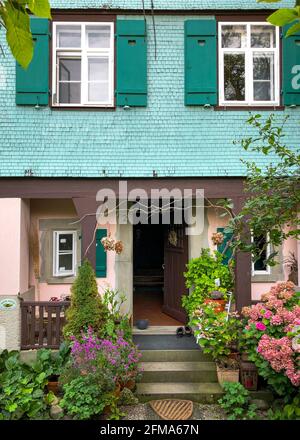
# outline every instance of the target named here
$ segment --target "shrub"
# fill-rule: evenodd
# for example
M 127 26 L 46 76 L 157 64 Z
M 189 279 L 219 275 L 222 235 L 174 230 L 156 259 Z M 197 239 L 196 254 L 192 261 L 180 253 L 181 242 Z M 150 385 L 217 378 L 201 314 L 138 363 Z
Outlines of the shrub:
M 10 352 L 5 351 L 1 354 L 0 394 L 0 419 L 9 420 L 14 420 L 24 418 L 34 419 L 42 416 L 47 408 L 46 396 L 44 394 L 44 388 L 48 381 L 46 373 L 42 371 L 36 372 L 33 367 L 20 362 L 18 352 Z
M 100 336 L 104 339 L 109 339 L 113 341 L 116 341 L 118 337 L 117 335 L 122 332 L 124 339 L 128 341 L 132 341 L 132 330 L 130 324 L 128 315 L 122 314 L 121 309 L 126 300 L 126 296 L 116 291 L 110 289 L 106 289 L 103 296 L 103 303 L 105 307 L 106 312 L 105 316 L 105 320 L 102 331 Z
M 83 264 L 79 269 L 77 278 L 72 286 L 71 293 L 71 305 L 66 313 L 67 322 L 63 330 L 65 337 L 69 337 L 72 335 L 80 338 L 82 331 L 86 331 L 91 326 L 97 334 L 100 334 L 102 329 L 105 317 L 105 308 L 99 294 L 94 270 L 88 260 L 85 260 Z
M 131 342 L 126 341 L 121 334 L 117 334 L 117 340 L 113 342 L 107 339 L 99 339 L 94 333 L 90 328 L 87 333 L 83 335 L 78 341 L 75 337 L 72 338 L 73 342 L 71 353 L 73 366 L 85 374 L 96 372 L 99 368 L 110 372 L 114 378 L 115 382 L 126 386 L 126 382 L 137 377 L 139 373 L 138 363 L 141 355 L 138 351 L 136 346 Z
M 110 404 L 112 400 L 111 393 L 114 389 L 114 383 L 110 375 L 108 375 L 103 371 L 98 371 L 97 373 L 84 375 L 79 376 L 63 386 L 64 392 L 64 397 L 60 402 L 60 406 L 65 409 L 67 413 L 75 419 L 87 420 L 98 415 L 102 414 L 105 407 Z
M 203 303 L 205 299 L 209 297 L 210 292 L 216 289 L 215 280 L 219 278 L 220 284 L 219 291 L 225 294 L 233 289 L 233 278 L 229 267 L 223 264 L 223 258 L 222 254 L 216 251 L 212 255 L 209 249 L 202 249 L 200 257 L 191 260 L 187 266 L 187 271 L 184 275 L 186 279 L 186 287 L 192 289 L 191 294 L 183 296 L 182 304 L 189 316 Z
M 228 419 L 232 420 L 239 419 L 254 419 L 256 416 L 256 410 L 257 408 L 255 404 L 251 404 L 250 399 L 250 395 L 249 391 L 244 388 L 242 384 L 229 382 L 224 382 L 223 387 L 225 392 L 224 396 L 220 399 L 218 401 L 221 407 L 225 410 L 228 415 Z
M 37 356 L 36 361 L 32 366 L 35 371 L 40 372 L 45 372 L 48 379 L 54 376 L 59 376 L 62 372 L 65 366 L 69 359 L 70 353 L 70 345 L 65 342 L 63 342 L 60 347 L 58 352 L 56 353 L 49 349 L 41 349 L 37 351 Z
M 214 304 L 210 304 L 204 305 L 204 304 L 194 311 L 194 315 L 190 321 L 190 325 L 194 327 L 194 334 L 198 343 L 203 349 L 204 353 L 211 354 L 214 360 L 218 360 L 229 355 L 235 347 L 238 341 L 241 324 L 236 313 L 231 313 L 228 317 L 227 312 L 216 313 L 214 309 Z
M 250 307 L 243 308 L 244 322 L 241 343 L 241 349 L 243 349 L 248 353 L 249 359 L 255 362 L 259 373 L 268 383 L 278 395 L 284 396 L 288 402 L 295 394 L 299 388 L 300 384 L 299 357 L 299 337 L 300 315 L 300 293 L 295 293 L 293 283 L 289 282 L 284 283 L 282 282 L 271 288 L 270 292 L 262 296 L 262 302 Z

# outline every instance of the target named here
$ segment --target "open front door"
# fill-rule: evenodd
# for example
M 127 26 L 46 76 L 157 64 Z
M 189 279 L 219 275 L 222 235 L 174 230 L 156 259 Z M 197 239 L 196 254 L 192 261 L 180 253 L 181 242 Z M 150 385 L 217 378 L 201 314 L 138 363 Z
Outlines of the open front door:
M 186 270 L 186 265 L 188 261 L 188 238 L 185 234 L 185 225 L 171 225 L 166 228 L 164 254 L 164 299 L 163 312 L 169 315 L 180 322 L 185 323 L 187 319 L 187 315 L 181 305 L 182 296 L 188 292 L 187 288 L 185 286 L 185 279 L 183 274 Z

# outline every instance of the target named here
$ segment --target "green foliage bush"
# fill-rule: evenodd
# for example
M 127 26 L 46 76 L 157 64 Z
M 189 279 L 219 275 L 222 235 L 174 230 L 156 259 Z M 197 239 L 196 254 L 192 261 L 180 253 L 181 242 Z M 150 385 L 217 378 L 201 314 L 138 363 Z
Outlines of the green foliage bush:
M 249 391 L 244 388 L 242 384 L 229 382 L 224 382 L 223 387 L 225 392 L 224 396 L 220 399 L 218 401 L 220 405 L 226 412 L 229 420 L 242 419 L 254 419 L 256 416 L 256 410 L 257 408 L 255 404 L 251 404 L 250 399 L 250 395 Z
M 187 265 L 187 271 L 184 275 L 186 279 L 186 287 L 192 289 L 191 294 L 183 296 L 182 303 L 189 316 L 202 304 L 205 299 L 209 297 L 210 292 L 216 289 L 215 280 L 220 279 L 220 286 L 218 290 L 224 293 L 232 290 L 233 286 L 233 277 L 229 267 L 223 263 L 223 258 L 222 254 L 216 251 L 212 255 L 209 249 L 202 249 L 200 257 L 191 260 Z
M 227 356 L 228 356 L 237 345 L 241 328 L 241 323 L 234 312 L 228 316 L 226 311 L 218 313 L 215 312 L 214 308 L 214 304 L 204 304 L 194 311 L 194 314 L 190 321 L 190 325 L 194 328 L 194 334 L 197 341 L 203 350 L 203 352 L 211 355 L 214 360 L 218 361 Z
M 15 420 L 23 418 L 34 419 L 41 417 L 47 408 L 46 396 L 44 393 L 45 386 L 48 382 L 47 373 L 43 371 L 36 371 L 35 366 L 30 366 L 20 362 L 19 356 L 19 352 L 8 352 L 5 349 L 0 356 L 0 420 Z
M 132 331 L 128 315 L 122 314 L 121 309 L 122 305 L 126 302 L 126 295 L 110 289 L 106 289 L 104 293 L 102 298 L 105 309 L 105 317 L 103 327 L 101 333 L 101 337 L 104 339 L 109 339 L 114 342 L 117 340 L 119 334 L 121 333 L 126 341 L 132 341 Z
M 86 331 L 91 326 L 97 334 L 100 334 L 103 327 L 106 312 L 100 296 L 98 290 L 95 273 L 89 261 L 85 260 L 82 266 L 79 268 L 78 275 L 71 289 L 71 305 L 66 313 L 67 322 L 64 327 L 63 332 L 65 337 L 75 336 L 76 338 L 80 338 L 82 331 Z
M 64 396 L 60 403 L 61 407 L 65 409 L 67 413 L 75 419 L 86 420 L 98 416 L 103 413 L 104 408 L 112 403 L 114 400 L 112 393 L 115 387 L 114 381 L 111 376 L 105 374 L 104 371 L 99 371 L 95 374 L 81 375 L 77 377 L 70 382 L 64 385 Z

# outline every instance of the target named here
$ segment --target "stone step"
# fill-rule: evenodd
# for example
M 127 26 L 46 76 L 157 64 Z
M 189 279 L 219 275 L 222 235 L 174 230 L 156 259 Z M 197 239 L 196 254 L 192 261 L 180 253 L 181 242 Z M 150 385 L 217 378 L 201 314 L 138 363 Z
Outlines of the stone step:
M 179 383 L 172 382 L 168 383 L 139 383 L 137 386 L 137 395 L 140 401 L 144 402 L 152 400 L 167 399 L 186 399 L 201 403 L 216 403 L 218 399 L 222 396 L 222 389 L 218 383 Z
M 143 370 L 142 383 L 150 383 L 181 382 L 199 383 L 208 382 L 217 382 L 217 376 L 215 362 L 142 362 L 140 365 Z
M 204 353 L 199 349 L 194 349 L 190 350 L 141 350 L 142 355 L 141 360 L 143 362 L 209 362 L 212 360 L 210 356 Z

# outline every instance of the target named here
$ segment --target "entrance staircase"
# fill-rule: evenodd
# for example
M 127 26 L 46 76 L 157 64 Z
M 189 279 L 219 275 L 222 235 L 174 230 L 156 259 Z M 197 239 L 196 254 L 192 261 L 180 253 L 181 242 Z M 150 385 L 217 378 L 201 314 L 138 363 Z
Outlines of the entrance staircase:
M 222 389 L 218 383 L 215 363 L 211 361 L 210 357 L 202 353 L 201 350 L 144 350 L 142 353 L 141 366 L 143 370 L 142 382 L 137 385 L 137 394 L 140 400 L 145 402 L 150 400 L 174 398 L 175 399 L 186 399 L 201 403 L 215 403 L 222 395 Z
M 137 384 L 137 396 L 141 402 L 146 402 L 151 400 L 170 399 L 182 399 L 191 400 L 195 402 L 209 404 L 216 403 L 223 393 L 217 379 L 217 373 L 215 364 L 208 355 L 204 354 L 200 349 L 190 349 L 160 350 L 141 350 L 142 356 L 140 365 L 144 370 L 141 382 Z M 271 393 L 264 389 L 250 392 L 252 399 L 262 399 L 271 402 L 273 398 Z

